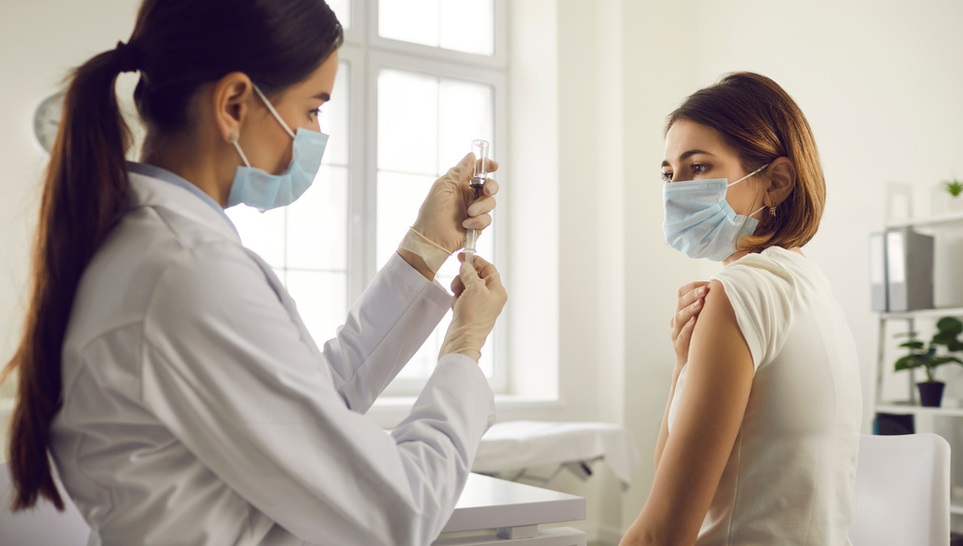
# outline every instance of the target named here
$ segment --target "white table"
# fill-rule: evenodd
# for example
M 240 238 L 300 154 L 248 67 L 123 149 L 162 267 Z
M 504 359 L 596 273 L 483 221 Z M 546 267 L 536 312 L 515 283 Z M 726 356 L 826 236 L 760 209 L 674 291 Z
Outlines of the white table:
M 586 546 L 586 538 L 584 532 L 564 527 L 539 529 L 540 524 L 565 522 L 586 519 L 586 503 L 585 498 L 473 473 L 469 478 L 452 515 L 434 546 Z

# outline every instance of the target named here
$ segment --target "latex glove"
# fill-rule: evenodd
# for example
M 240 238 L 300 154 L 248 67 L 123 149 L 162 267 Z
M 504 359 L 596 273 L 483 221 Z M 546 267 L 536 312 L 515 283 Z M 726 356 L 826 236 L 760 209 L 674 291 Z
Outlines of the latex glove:
M 687 361 L 692 332 L 695 326 L 699 312 L 701 312 L 705 296 L 709 290 L 707 281 L 697 281 L 682 286 L 678 292 L 678 298 L 676 311 L 670 319 L 670 333 L 676 356 L 676 369 L 680 370 Z
M 412 229 L 440 249 L 446 251 L 450 254 L 464 247 L 467 229 L 482 230 L 490 225 L 492 220 L 490 213 L 496 206 L 494 195 L 499 191 L 499 184 L 491 177 L 485 182 L 482 195 L 476 200 L 469 184 L 476 160 L 473 154 L 469 153 L 456 165 L 434 183 L 422 205 Z M 489 160 L 487 165 L 489 173 L 496 171 L 498 167 L 497 161 Z M 438 268 L 432 267 L 433 272 L 437 272 Z
M 477 361 L 480 359 L 481 350 L 507 300 L 507 293 L 500 280 L 500 276 L 494 265 L 476 255 L 471 264 L 465 263 L 463 253 L 458 256 L 462 262 L 459 274 L 453 281 L 451 287 L 455 295 L 453 306 L 453 316 L 438 357 L 453 353 L 465 354 Z

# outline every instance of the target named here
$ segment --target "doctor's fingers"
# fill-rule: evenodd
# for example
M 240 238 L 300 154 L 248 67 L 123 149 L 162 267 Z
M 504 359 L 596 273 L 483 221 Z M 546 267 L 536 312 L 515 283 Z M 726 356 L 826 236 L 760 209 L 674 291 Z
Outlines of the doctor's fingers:
M 488 178 L 485 182 L 483 186 L 483 196 L 492 196 L 499 192 L 500 187 L 499 183 L 494 178 Z
M 466 212 L 469 217 L 474 217 L 489 213 L 494 210 L 497 204 L 494 196 L 488 195 L 484 195 L 475 200 L 470 200 Z
M 469 217 L 463 221 L 462 226 L 465 229 L 473 229 L 481 231 L 487 228 L 492 222 L 492 217 L 488 214 L 484 214 L 480 216 Z
M 454 166 L 449 169 L 441 178 L 449 180 L 458 183 L 467 183 L 469 179 L 473 176 L 478 159 L 472 153 L 468 153 Z M 487 162 L 487 172 L 490 173 L 497 171 L 499 165 L 496 161 L 489 159 Z
M 500 274 L 495 266 L 486 260 L 476 255 L 473 260 L 472 264 L 480 277 L 488 288 L 493 291 L 505 291 L 500 279 Z

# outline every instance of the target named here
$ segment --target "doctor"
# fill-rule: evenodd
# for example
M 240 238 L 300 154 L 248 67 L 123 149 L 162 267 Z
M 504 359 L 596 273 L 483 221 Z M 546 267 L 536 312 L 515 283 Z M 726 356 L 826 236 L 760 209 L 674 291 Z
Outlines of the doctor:
M 92 544 L 237 544 L 428 545 L 445 525 L 465 481 L 481 437 L 493 419 L 493 397 L 476 360 L 507 298 L 496 269 L 480 258 L 462 268 L 452 286 L 456 299 L 432 279 L 443 261 L 463 245 L 465 228 L 487 228 L 498 183 L 489 182 L 484 196 L 472 203 L 467 182 L 474 160 L 470 155 L 436 182 L 400 246 L 350 312 L 337 337 L 320 348 L 312 341 L 285 289 L 262 259 L 243 247 L 223 208 L 242 203 L 265 210 L 293 202 L 316 177 L 327 136 L 318 132 L 318 110 L 331 96 L 343 31 L 331 10 L 319 0 L 144 0 L 129 42 L 91 58 L 73 73 L 66 98 L 65 115 L 46 176 L 33 261 L 32 289 L 21 344 L 7 370 L 19 372 L 19 390 L 12 431 L 10 461 L 18 509 L 32 506 L 41 496 L 61 506 L 46 455 L 51 455 L 65 487 L 93 529 Z M 450 307 L 454 314 L 436 368 L 409 415 L 389 436 L 365 415 L 373 401 L 412 356 Z M 118 73 L 140 72 L 134 100 L 147 130 L 141 163 L 124 163 L 128 140 L 113 88 Z

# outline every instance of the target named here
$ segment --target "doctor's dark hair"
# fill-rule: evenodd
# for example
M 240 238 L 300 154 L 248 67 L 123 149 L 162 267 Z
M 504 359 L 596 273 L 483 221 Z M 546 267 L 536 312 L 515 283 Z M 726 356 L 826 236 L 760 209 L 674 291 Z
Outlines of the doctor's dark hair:
M 19 347 L 0 378 L 18 372 L 17 399 L 10 431 L 9 462 L 15 492 L 12 509 L 30 508 L 43 496 L 62 510 L 64 505 L 55 485 L 48 456 L 50 423 L 62 405 L 62 348 L 75 294 L 84 269 L 126 209 L 130 190 L 124 157 L 131 144 L 130 132 L 121 115 L 115 91 L 116 79 L 121 72 L 141 72 L 134 94 L 137 110 L 147 127 L 149 139 L 189 134 L 192 130 L 191 104 L 200 87 L 233 72 L 244 72 L 269 96 L 307 78 L 343 41 L 343 31 L 335 15 L 322 0 L 145 0 L 140 8 L 133 33 L 127 43 L 97 55 L 73 71 L 65 95 L 64 113 L 46 172 L 32 256 L 28 306 Z
M 817 232 L 825 204 L 825 181 L 814 136 L 806 118 L 791 96 L 770 78 L 749 72 L 727 74 L 718 83 L 695 92 L 667 117 L 665 132 L 678 120 L 688 120 L 715 129 L 738 154 L 745 172 L 751 172 L 780 157 L 786 157 L 793 165 L 796 177 L 790 195 L 777 205 L 775 217 L 763 210 L 756 232 L 738 242 L 738 249 L 758 252 L 772 246 L 790 248 L 804 246 Z

